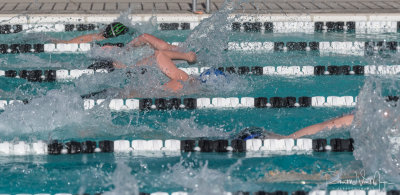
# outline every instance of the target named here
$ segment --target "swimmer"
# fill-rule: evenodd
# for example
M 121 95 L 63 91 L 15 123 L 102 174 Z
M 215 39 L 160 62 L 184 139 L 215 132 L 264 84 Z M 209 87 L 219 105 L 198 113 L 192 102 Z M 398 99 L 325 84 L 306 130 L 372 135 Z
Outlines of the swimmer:
M 52 42 L 59 43 L 86 43 L 96 41 L 100 41 L 111 38 L 117 37 L 124 34 L 129 33 L 130 29 L 122 23 L 118 22 L 114 22 L 106 26 L 103 31 L 97 33 L 84 35 L 76 37 L 70 40 L 55 40 Z M 156 50 L 175 50 L 179 47 L 171 45 L 160 39 L 150 34 L 145 33 L 136 37 L 131 41 L 127 44 L 128 48 L 131 47 L 138 47 L 146 45 L 152 46 L 151 47 Z M 136 36 L 137 31 L 131 29 L 131 35 Z M 105 48 L 111 47 L 113 46 L 105 46 Z
M 354 118 L 354 114 L 350 114 L 337 118 L 333 119 L 320 123 L 309 126 L 301 129 L 287 136 L 275 134 L 271 132 L 265 130 L 261 128 L 255 127 L 246 128 L 240 132 L 240 133 L 235 136 L 235 139 L 241 139 L 245 140 L 257 138 L 260 139 L 273 138 L 278 139 L 282 139 L 289 138 L 296 139 L 309 135 L 313 135 L 323 130 L 330 130 L 336 128 L 340 128 L 349 127 L 353 122 Z
M 244 140 L 256 138 L 261 139 L 272 138 L 281 139 L 288 138 L 297 139 L 305 136 L 312 135 L 320 132 L 324 130 L 331 130 L 335 128 L 344 128 L 349 127 L 354 124 L 354 120 L 355 114 L 348 114 L 337 118 L 332 119 L 316 124 L 303 128 L 287 136 L 272 133 L 262 128 L 256 127 L 249 127 L 244 129 L 235 136 L 234 139 L 242 139 Z M 388 96 L 385 102 L 388 102 L 390 107 L 397 107 L 397 103 L 399 99 L 397 96 Z M 378 110 L 378 112 L 382 118 L 391 118 L 390 110 L 386 109 L 381 109 L 383 110 Z M 397 123 L 399 119 L 394 119 L 392 123 Z
M 126 33 L 129 32 L 129 28 L 124 25 L 123 24 L 118 22 L 114 22 L 114 23 L 107 25 L 103 31 L 99 33 L 89 34 L 76 37 L 70 40 L 55 40 L 52 42 L 59 43 L 86 43 L 95 41 L 99 41 L 110 38 L 117 37 Z
M 166 76 L 170 78 L 170 81 L 164 84 L 163 87 L 166 91 L 177 92 L 183 88 L 182 82 L 190 81 L 192 80 L 187 73 L 177 68 L 173 60 L 183 60 L 189 63 L 195 63 L 197 58 L 195 52 L 180 52 L 175 50 L 179 47 L 170 44 L 150 34 L 142 34 L 131 41 L 126 45 L 129 47 L 138 47 L 148 45 L 154 49 L 154 53 L 152 56 L 144 58 L 133 66 L 137 66 L 150 65 L 155 63 L 158 67 Z M 80 36 L 67 41 L 56 41 L 59 43 L 83 43 L 95 41 L 100 41 L 109 38 L 120 36 L 128 32 L 129 28 L 119 22 L 115 22 L 106 26 L 105 30 L 99 33 Z M 110 70 L 127 68 L 129 66 L 117 61 L 92 64 L 89 68 L 94 69 L 106 68 L 106 69 Z M 105 46 L 102 48 L 109 48 L 114 46 Z
M 213 84 L 217 81 L 226 81 L 229 77 L 223 72 L 217 69 L 212 68 L 204 71 L 198 76 L 189 75 L 185 72 L 177 68 L 175 64 L 172 60 L 174 59 L 187 60 L 188 62 L 192 62 L 196 59 L 194 53 L 184 53 L 169 51 L 155 51 L 155 54 L 149 58 L 145 59 L 149 62 L 145 62 L 143 61 L 133 66 L 144 66 L 152 63 L 148 61 L 152 61 L 156 62 L 157 66 L 163 74 L 169 78 L 170 80 L 162 85 L 162 89 L 167 92 L 178 93 L 182 90 L 185 82 L 191 88 L 196 89 L 195 85 L 207 84 L 211 83 Z M 81 96 L 84 98 L 105 97 L 109 97 L 114 95 L 125 98 L 136 98 L 141 96 L 137 91 L 124 90 L 112 89 L 107 89 L 105 90 L 88 94 Z M 127 68 L 127 65 L 118 62 L 107 60 L 103 60 L 105 61 L 100 61 L 93 64 L 88 67 L 90 69 L 106 69 L 112 71 L 115 69 Z M 146 69 L 141 69 L 141 74 L 145 74 L 147 72 Z
M 155 63 L 161 72 L 170 79 L 170 80 L 162 85 L 163 90 L 174 93 L 179 93 L 183 88 L 185 82 L 187 85 L 192 86 L 202 84 L 206 84 L 210 81 L 221 80 L 221 78 L 227 78 L 227 75 L 223 72 L 217 69 L 207 69 L 197 77 L 190 75 L 176 67 L 176 66 L 173 60 L 185 60 L 190 63 L 196 61 L 196 54 L 193 52 L 189 52 L 185 53 L 172 51 L 159 50 L 155 50 L 154 55 L 144 59 L 133 66 L 143 66 L 150 65 Z M 129 67 L 121 62 L 113 61 L 107 61 L 103 61 L 97 62 L 89 66 L 88 68 L 93 69 L 107 69 L 111 71 L 115 69 L 123 69 Z M 131 92 L 124 91 L 117 95 L 125 98 L 132 98 L 141 96 L 135 91 Z M 90 94 L 81 97 L 94 97 Z M 96 95 L 99 95 L 99 92 L 95 92 Z M 146 72 L 142 70 L 142 75 Z M 104 93 L 108 90 L 100 92 L 100 93 Z M 110 95 L 109 93 L 106 94 Z

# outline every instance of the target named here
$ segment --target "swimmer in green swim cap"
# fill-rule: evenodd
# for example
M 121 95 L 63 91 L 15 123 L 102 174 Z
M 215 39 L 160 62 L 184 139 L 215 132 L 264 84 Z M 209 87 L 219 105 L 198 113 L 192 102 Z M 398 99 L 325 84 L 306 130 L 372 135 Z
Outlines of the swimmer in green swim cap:
M 127 34 L 129 32 L 133 33 L 135 38 L 127 44 L 127 46 L 136 47 L 147 45 L 150 45 L 153 49 L 158 50 L 170 50 L 172 51 L 177 49 L 178 47 L 167 43 L 164 41 L 152 35 L 144 33 L 138 36 L 137 37 L 137 33 L 134 29 L 130 29 L 125 25 L 119 22 L 115 22 L 106 26 L 101 32 L 93 34 L 89 34 L 76 37 L 70 40 L 56 40 L 52 42 L 59 43 L 86 43 L 96 41 L 100 41 L 111 38 L 117 37 L 121 35 Z M 110 45 L 105 47 L 111 47 Z
M 129 28 L 123 24 L 119 22 L 115 22 L 106 26 L 100 33 L 90 34 L 79 36 L 74 38 L 70 40 L 56 40 L 53 42 L 58 43 L 84 43 L 96 41 L 100 41 L 105 39 L 117 37 L 121 35 L 123 35 L 129 32 Z

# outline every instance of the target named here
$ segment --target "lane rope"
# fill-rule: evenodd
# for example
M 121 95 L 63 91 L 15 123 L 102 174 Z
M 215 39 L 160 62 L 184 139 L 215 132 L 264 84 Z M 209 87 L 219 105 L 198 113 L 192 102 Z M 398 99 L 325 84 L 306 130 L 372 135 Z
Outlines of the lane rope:
M 312 51 L 318 51 L 322 55 L 326 55 L 330 53 L 353 55 L 357 55 L 361 56 L 366 55 L 372 55 L 378 53 L 389 51 L 395 52 L 400 51 L 400 47 L 397 41 L 368 41 L 360 42 L 362 41 L 350 42 L 335 42 L 337 41 L 330 42 L 326 41 L 322 42 L 317 42 L 313 41 L 309 42 L 293 42 L 229 42 L 226 49 L 232 51 L 253 51 L 276 52 L 303 51 L 309 52 Z M 80 53 L 89 51 L 95 47 L 99 47 L 99 44 L 83 43 L 78 44 L 72 43 L 67 44 L 63 43 L 56 44 L 52 43 L 48 43 L 44 44 L 0 44 L 0 54 L 34 53 Z M 171 45 L 179 45 L 181 42 L 172 42 Z M 121 42 L 118 46 L 125 46 Z
M 156 110 L 178 110 L 183 109 L 187 110 L 198 109 L 232 109 L 255 108 L 273 108 L 324 107 L 354 107 L 357 102 L 357 96 L 315 96 L 311 97 L 307 96 L 295 97 L 291 96 L 285 97 L 220 97 L 209 98 L 207 97 L 193 98 L 153 98 L 131 99 L 112 99 L 110 100 L 94 98 L 97 95 L 85 95 L 83 97 L 84 104 L 83 106 L 85 110 L 91 109 L 95 107 L 104 107 L 109 100 L 108 108 L 113 111 L 122 111 L 139 110 L 143 111 Z M 0 110 L 4 110 L 6 106 L 16 104 L 29 104 L 29 100 L 0 100 Z M 399 97 L 397 96 L 388 96 L 386 101 L 398 101 Z
M 273 33 L 280 33 L 303 32 L 307 33 L 322 32 L 339 32 L 372 33 L 395 33 L 399 31 L 400 25 L 400 21 L 328 21 L 289 21 L 291 22 L 283 21 L 246 21 L 246 18 L 241 18 L 240 21 L 232 22 L 229 27 L 231 31 L 250 32 Z M 19 23 L 21 24 L 4 24 L 0 25 L 0 34 L 6 34 L 24 32 L 58 32 L 81 31 L 92 31 L 101 29 L 104 25 L 104 23 L 43 23 L 25 24 Z M 169 22 L 157 22 L 158 29 L 163 31 L 170 30 L 192 30 L 199 25 L 200 21 L 187 21 L 187 19 L 180 19 L 186 22 L 175 21 Z
M 400 73 L 400 65 L 353 65 L 355 66 L 343 65 L 339 66 L 333 65 L 327 66 L 255 66 L 225 67 L 218 67 L 217 69 L 230 74 L 247 75 L 256 75 L 279 76 L 324 76 L 351 75 L 396 75 Z M 25 79 L 31 82 L 50 82 L 59 81 L 57 82 L 69 81 L 73 79 L 77 79 L 82 76 L 87 75 L 93 75 L 99 73 L 108 73 L 109 71 L 105 69 L 61 69 L 45 70 L 23 69 L 21 70 L 0 70 L 0 77 L 18 78 Z M 190 75 L 198 75 L 202 72 L 210 68 L 211 67 L 189 67 L 185 68 L 178 68 Z
M 90 153 L 111 153 L 115 152 L 119 153 L 136 152 L 165 152 L 168 154 L 175 154 L 179 155 L 182 152 L 217 152 L 221 153 L 236 152 L 262 152 L 254 155 L 277 155 L 310 154 L 313 152 L 351 152 L 354 150 L 353 145 L 353 139 L 348 139 L 334 138 L 329 140 L 325 139 L 318 139 L 301 138 L 297 139 L 250 139 L 245 141 L 241 139 L 228 140 L 224 139 L 212 140 L 205 139 L 195 140 L 176 140 L 172 139 L 164 140 L 110 140 L 94 141 L 88 140 L 80 142 L 74 141 L 61 142 L 57 140 L 45 141 L 38 141 L 30 143 L 23 141 L 10 142 L 6 141 L 0 142 L 0 155 L 54 155 L 67 154 Z M 246 156 L 251 158 L 253 153 Z M 157 153 L 156 156 L 162 155 L 162 153 Z

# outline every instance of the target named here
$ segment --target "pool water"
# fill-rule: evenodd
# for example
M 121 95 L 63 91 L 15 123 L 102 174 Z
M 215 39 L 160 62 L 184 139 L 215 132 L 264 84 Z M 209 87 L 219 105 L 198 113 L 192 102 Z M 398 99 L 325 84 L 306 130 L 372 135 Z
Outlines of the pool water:
M 353 153 L 321 153 L 290 155 L 264 155 L 203 153 L 189 153 L 165 154 L 155 153 L 133 154 L 106 153 L 45 156 L 0 156 L 0 193 L 93 193 L 128 194 L 138 192 L 168 192 L 185 191 L 200 194 L 220 194 L 225 191 L 287 191 L 325 189 L 379 189 L 381 185 L 336 184 L 332 179 L 334 175 L 341 174 L 353 180 L 360 180 L 359 176 L 364 170 L 362 163 L 354 158 Z M 98 74 L 86 76 L 68 82 L 38 83 L 28 82 L 24 79 L 0 77 L 0 99 L 24 99 L 35 100 L 41 103 L 36 105 L 31 104 L 10 106 L 0 114 L 0 133 L 3 141 L 27 141 L 56 139 L 65 141 L 74 140 L 162 139 L 219 138 L 230 139 L 243 128 L 255 126 L 280 134 L 288 135 L 304 127 L 352 112 L 354 108 L 343 107 L 323 108 L 277 108 L 259 109 L 255 108 L 152 111 L 113 112 L 106 109 L 83 110 L 81 95 L 112 87 L 122 88 L 127 87 L 151 91 L 143 96 L 152 98 L 157 97 L 157 93 L 150 88 L 153 84 L 166 79 L 157 69 L 150 67 L 145 76 L 139 76 L 130 80 L 125 77 L 125 70 L 117 70 L 111 73 Z M 241 75 L 230 75 L 232 81 L 227 85 L 205 88 L 196 93 L 185 95 L 181 97 L 243 97 L 358 96 L 368 76 L 318 76 L 300 77 Z M 184 67 L 194 66 L 235 67 L 245 66 L 366 65 L 399 65 L 398 53 L 388 51 L 383 55 L 377 54 L 370 56 L 344 55 L 334 54 L 322 56 L 317 52 L 300 52 L 225 51 L 218 38 L 208 39 L 202 43 L 206 39 L 190 40 L 196 46 L 205 45 L 199 56 L 199 62 L 194 65 L 183 63 L 177 66 Z M 12 54 L 0 55 L 0 69 L 84 69 L 96 59 L 102 56 L 101 49 L 87 54 Z M 378 41 L 386 40 L 396 41 L 400 38 L 398 33 L 374 34 L 335 33 L 272 33 L 268 34 L 236 32 L 227 31 L 223 36 L 229 41 Z M 84 34 L 80 32 L 65 32 L 61 33 L 25 33 L 4 35 L 0 36 L 0 42 L 11 43 L 42 43 L 48 41 L 49 37 L 67 39 Z M 169 42 L 184 42 L 190 35 L 192 31 L 160 31 L 150 28 L 145 30 Z M 144 52 L 148 52 L 148 48 L 135 50 L 131 53 L 121 53 L 117 50 L 114 57 L 128 63 L 134 63 Z M 350 138 L 349 128 L 348 128 L 334 130 L 311 136 L 313 138 Z M 381 77 L 382 89 L 393 87 L 393 79 L 389 77 Z M 122 36 L 111 41 L 127 43 L 131 38 L 127 36 Z M 390 90 L 383 90 L 385 95 L 392 95 Z

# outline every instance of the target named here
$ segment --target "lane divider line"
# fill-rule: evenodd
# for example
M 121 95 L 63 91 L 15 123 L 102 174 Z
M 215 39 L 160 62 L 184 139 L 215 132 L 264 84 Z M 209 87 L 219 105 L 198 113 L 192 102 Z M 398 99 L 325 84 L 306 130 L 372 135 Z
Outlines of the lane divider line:
M 352 66 L 344 65 L 340 66 L 332 65 L 327 66 L 265 66 L 263 67 L 259 66 L 247 67 L 249 66 L 231 67 L 218 67 L 217 69 L 230 74 L 247 75 L 256 75 L 279 76 L 319 76 L 326 75 L 324 76 L 351 75 L 395 75 L 400 74 L 400 65 L 358 65 Z M 68 69 L 48 70 L 32 70 L 0 70 L 0 77 L 17 78 L 25 79 L 31 82 L 52 82 L 57 81 L 61 82 L 79 78 L 80 77 L 86 75 L 92 75 L 100 73 L 108 73 L 109 71 L 105 69 L 74 69 L 66 70 Z M 185 68 L 178 68 L 190 75 L 198 75 L 205 70 L 211 67 L 189 67 Z
M 350 33 L 348 32 L 363 33 L 381 33 L 385 32 L 390 33 L 395 33 L 399 31 L 400 25 L 400 21 L 314 21 L 298 21 L 286 22 L 282 21 L 256 22 L 245 21 L 239 22 L 240 21 L 231 23 L 231 31 L 250 32 L 273 33 L 281 33 L 302 32 L 306 33 L 321 32 L 343 32 Z
M 243 21 L 231 22 L 230 27 L 231 31 L 249 32 L 272 33 L 281 33 L 302 32 L 306 33 L 323 32 L 344 32 L 349 33 L 353 32 L 358 33 L 395 33 L 399 31 L 400 21 L 314 21 L 293 21 L 289 22 L 285 21 L 268 21 L 264 22 L 258 21 L 246 21 L 245 18 Z M 24 32 L 58 32 L 81 31 L 91 31 L 98 30 L 104 27 L 104 23 L 37 23 L 33 24 L 4 24 L 0 25 L 0 34 L 6 34 Z M 192 30 L 199 25 L 199 21 L 189 21 L 185 22 L 174 21 L 170 22 L 157 22 L 158 29 L 162 31 L 173 30 Z
M 334 138 L 329 140 L 325 139 L 314 139 L 302 138 L 300 139 L 250 139 L 245 141 L 241 139 L 227 140 L 223 139 L 213 140 L 204 139 L 196 140 L 176 140 L 172 139 L 166 140 L 115 140 L 113 141 L 109 140 L 95 141 L 87 140 L 82 142 L 74 141 L 61 142 L 57 140 L 53 140 L 49 142 L 44 141 L 40 141 L 29 143 L 23 141 L 11 142 L 5 141 L 0 143 L 0 155 L 54 155 L 67 154 L 90 153 L 96 153 L 101 152 L 105 153 L 148 152 L 217 152 L 221 153 L 234 152 L 261 152 L 266 154 L 289 155 L 299 153 L 326 152 L 351 152 L 354 150 L 353 145 L 353 139 L 348 139 Z
M 153 99 L 149 98 L 137 99 L 113 99 L 109 100 L 108 108 L 113 111 L 119 111 L 140 110 L 144 111 L 157 110 L 202 109 L 223 109 L 258 108 L 286 108 L 309 107 L 354 107 L 357 102 L 357 97 L 349 96 L 330 96 L 326 97 L 322 96 L 316 96 L 312 97 L 304 96 L 298 98 L 288 96 L 290 97 L 240 97 L 219 97 L 209 98 L 205 97 L 195 98 L 172 98 L 168 99 L 164 98 L 157 98 Z M 88 95 L 84 97 L 84 109 L 91 109 L 97 106 L 104 106 L 105 99 L 93 99 L 94 97 Z M 30 100 L 0 100 L 0 110 L 4 110 L 9 105 L 16 103 L 21 103 L 28 104 Z M 397 101 L 399 97 L 395 96 L 389 96 L 387 101 Z
M 319 51 L 321 55 L 332 53 L 354 55 L 373 55 L 374 53 L 378 53 L 386 51 L 400 51 L 400 47 L 397 41 L 384 41 L 348 42 L 316 42 L 312 41 L 310 42 L 229 42 L 226 49 L 233 51 L 258 51 L 277 52 L 300 51 Z M 90 51 L 93 47 L 98 47 L 98 44 L 83 43 L 79 44 L 73 43 L 67 44 L 61 43 L 57 44 L 49 43 L 44 44 L 0 44 L 0 53 L 3 54 L 30 53 L 78 53 Z M 124 43 L 117 43 L 113 45 L 123 47 Z M 180 42 L 172 42 L 173 45 L 179 45 Z M 104 45 L 110 45 L 109 43 Z

